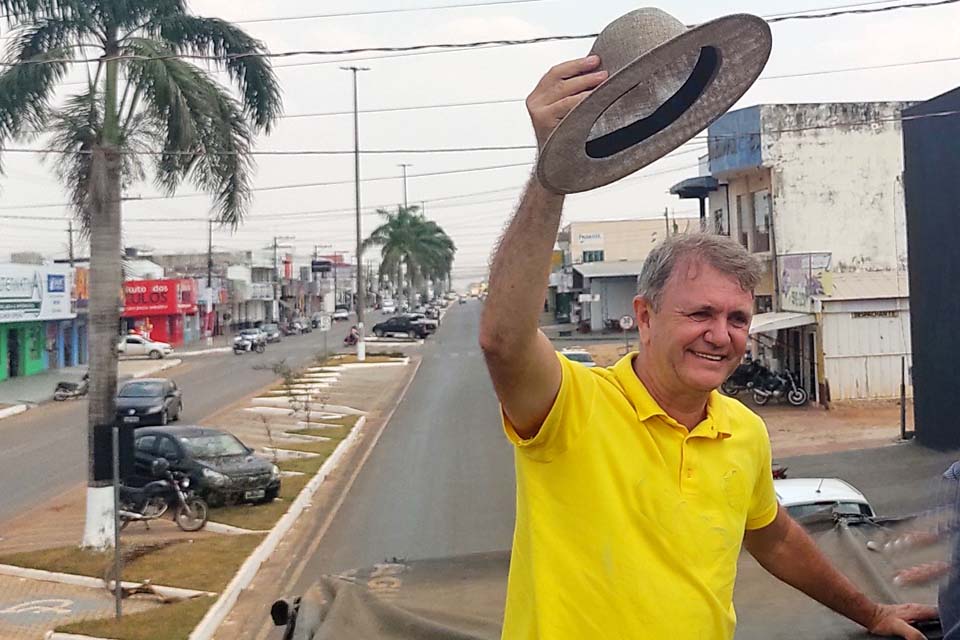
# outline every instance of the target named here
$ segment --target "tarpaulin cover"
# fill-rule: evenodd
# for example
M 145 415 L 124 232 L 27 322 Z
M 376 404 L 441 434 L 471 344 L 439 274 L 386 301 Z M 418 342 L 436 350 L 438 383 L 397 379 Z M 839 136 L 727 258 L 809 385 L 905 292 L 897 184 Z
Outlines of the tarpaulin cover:
M 509 551 L 442 559 L 387 563 L 364 569 L 323 577 L 300 598 L 298 615 L 286 626 L 288 640 L 376 639 L 389 640 L 500 640 L 509 558 Z M 947 555 L 948 540 L 919 549 L 892 552 L 867 550 L 867 541 L 874 540 L 879 548 L 912 525 L 908 522 L 882 524 L 830 522 L 807 526 L 819 546 L 856 585 L 877 601 L 936 603 L 938 583 L 898 588 L 892 579 L 898 570 L 931 560 L 943 560 Z M 738 621 L 736 638 L 745 640 L 781 638 L 852 639 L 869 637 L 862 629 L 777 580 L 760 567 L 747 553 L 741 555 L 735 598 Z M 286 624 L 285 602 L 275 604 L 275 622 Z M 930 640 L 940 638 L 939 626 L 922 628 Z

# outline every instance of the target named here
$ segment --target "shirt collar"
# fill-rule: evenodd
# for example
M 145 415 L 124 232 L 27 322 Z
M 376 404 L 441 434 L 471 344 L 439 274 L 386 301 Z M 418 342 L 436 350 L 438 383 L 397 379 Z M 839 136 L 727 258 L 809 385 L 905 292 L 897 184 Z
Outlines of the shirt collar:
M 611 369 L 628 400 L 635 409 L 639 421 L 644 422 L 655 416 L 663 417 L 670 424 L 681 426 L 664 411 L 637 376 L 633 368 L 633 361 L 638 352 L 631 352 L 619 360 Z M 731 436 L 729 417 L 723 406 L 718 392 L 714 390 L 709 396 L 707 406 L 707 416 L 690 434 L 719 439 Z

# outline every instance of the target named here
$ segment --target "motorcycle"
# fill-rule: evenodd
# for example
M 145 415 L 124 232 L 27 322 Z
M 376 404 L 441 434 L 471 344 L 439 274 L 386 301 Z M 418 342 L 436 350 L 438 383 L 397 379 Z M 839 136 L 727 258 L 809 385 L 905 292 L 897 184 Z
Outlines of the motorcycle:
M 208 507 L 205 501 L 190 490 L 190 478 L 185 474 L 171 470 L 167 460 L 161 458 L 154 461 L 151 466 L 152 475 L 158 479 L 138 488 L 121 484 L 119 489 L 120 493 L 120 504 L 118 515 L 121 521 L 121 530 L 131 522 L 143 522 L 149 530 L 149 521 L 163 517 L 172 508 L 174 521 L 181 530 L 188 532 L 197 531 L 205 526 L 208 516 Z
M 789 404 L 796 407 L 803 406 L 808 400 L 808 392 L 798 384 L 793 374 L 789 370 L 782 373 L 772 373 L 756 383 L 753 388 L 753 398 L 755 403 L 760 406 L 765 405 L 772 398 L 786 398 Z
M 53 397 L 54 400 L 59 401 L 82 397 L 87 395 L 89 388 L 89 373 L 85 373 L 79 383 L 61 381 L 57 383 Z
M 751 390 L 757 383 L 760 379 L 772 373 L 756 359 L 748 363 L 738 365 L 732 375 L 721 384 L 721 391 L 725 394 L 732 397 L 736 396 L 740 391 Z
M 266 347 L 264 343 L 260 341 L 255 341 L 239 335 L 234 338 L 233 345 L 233 351 L 235 355 L 240 355 L 244 353 L 254 352 L 259 353 L 264 353 Z

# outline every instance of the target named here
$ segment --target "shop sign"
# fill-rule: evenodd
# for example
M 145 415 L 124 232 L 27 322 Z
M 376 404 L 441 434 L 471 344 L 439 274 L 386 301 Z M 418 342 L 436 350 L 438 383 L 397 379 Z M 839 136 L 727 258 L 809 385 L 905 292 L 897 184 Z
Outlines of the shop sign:
M 0 322 L 36 321 L 70 319 L 76 316 L 71 307 L 72 278 L 68 268 L 57 266 L 11 265 L 1 265 L 0 270 Z
M 124 307 L 123 316 L 130 317 L 153 315 L 174 315 L 179 313 L 178 280 L 167 279 L 163 280 L 132 280 L 124 283 Z

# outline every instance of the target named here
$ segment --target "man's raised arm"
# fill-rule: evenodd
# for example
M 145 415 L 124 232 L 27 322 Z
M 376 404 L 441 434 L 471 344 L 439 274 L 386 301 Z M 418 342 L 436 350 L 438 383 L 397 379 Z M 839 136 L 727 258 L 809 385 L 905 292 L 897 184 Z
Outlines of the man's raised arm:
M 559 225 L 564 197 L 544 188 L 534 175 L 529 181 L 517 210 L 501 240 L 492 262 L 488 293 L 481 322 L 479 339 L 495 389 L 506 414 L 519 435 L 527 439 L 536 435 L 560 388 L 561 371 L 551 343 L 539 330 L 537 321 L 542 308 L 548 282 L 551 256 Z M 568 112 L 606 78 L 606 72 L 598 71 L 599 58 L 593 56 L 556 65 L 543 77 L 526 101 L 540 149 L 552 131 Z

